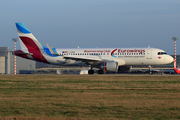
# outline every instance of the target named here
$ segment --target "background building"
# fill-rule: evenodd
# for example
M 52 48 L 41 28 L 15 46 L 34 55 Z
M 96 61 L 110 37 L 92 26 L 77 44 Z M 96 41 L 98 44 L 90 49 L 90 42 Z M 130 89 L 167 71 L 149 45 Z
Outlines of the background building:
M 16 66 L 17 74 L 30 74 L 34 73 L 34 72 L 36 68 L 36 62 L 32 60 L 25 59 L 17 56 L 16 59 Z
M 14 56 L 13 57 L 11 50 L 10 52 L 8 47 L 0 47 L 0 74 L 13 74 L 14 70 L 13 67 L 14 69 L 14 58 L 13 60 Z
M 176 64 L 178 68 L 180 65 L 180 55 L 177 55 L 176 58 Z M 174 62 L 173 62 L 167 65 L 174 66 Z M 173 57 L 174 59 L 174 55 L 170 55 Z

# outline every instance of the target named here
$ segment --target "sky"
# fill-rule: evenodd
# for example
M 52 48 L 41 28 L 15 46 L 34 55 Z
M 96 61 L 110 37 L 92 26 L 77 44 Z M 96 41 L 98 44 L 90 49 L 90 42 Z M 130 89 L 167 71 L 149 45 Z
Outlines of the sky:
M 13 50 L 13 45 L 12 38 L 18 38 L 17 31 L 15 25 L 16 22 L 23 22 L 38 40 L 42 45 L 46 46 L 47 42 L 52 48 L 77 48 L 78 45 L 81 48 L 92 48 L 96 47 L 101 48 L 133 48 L 148 47 L 159 48 L 165 50 L 169 54 L 174 54 L 174 42 L 172 41 L 172 37 L 180 37 L 180 33 L 179 29 L 180 25 L 180 0 L 31 0 L 27 1 L 23 0 L 0 0 L 0 47 L 8 47 Z M 177 41 L 177 54 L 180 54 L 180 41 Z M 17 49 L 20 49 L 20 45 L 17 41 Z

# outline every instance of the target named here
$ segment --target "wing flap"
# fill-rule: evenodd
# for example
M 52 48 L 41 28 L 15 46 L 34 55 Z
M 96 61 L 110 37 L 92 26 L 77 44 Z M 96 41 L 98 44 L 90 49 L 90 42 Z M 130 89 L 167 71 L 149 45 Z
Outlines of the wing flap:
M 88 57 L 76 56 L 64 56 L 65 59 L 69 59 L 79 61 L 101 61 L 101 59 L 97 56 Z

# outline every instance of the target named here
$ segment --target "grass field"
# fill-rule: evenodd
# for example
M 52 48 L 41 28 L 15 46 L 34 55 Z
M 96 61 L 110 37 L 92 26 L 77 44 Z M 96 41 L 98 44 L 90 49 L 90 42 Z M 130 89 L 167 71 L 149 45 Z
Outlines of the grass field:
M 74 120 L 78 119 L 82 120 L 93 119 L 114 119 L 112 120 L 122 119 L 126 120 L 127 119 L 137 120 L 141 119 L 146 120 L 167 120 L 171 119 L 173 120 L 180 119 L 180 76 L 173 76 L 169 75 L 159 76 L 134 76 L 112 75 L 44 75 L 0 75 L 0 120 L 12 120 L 21 120 L 25 119 L 30 120 L 35 120 L 42 119 L 46 120 L 55 119 L 53 120 L 60 119 L 58 120 L 65 119 Z M 25 78 L 26 77 L 27 87 L 26 89 Z

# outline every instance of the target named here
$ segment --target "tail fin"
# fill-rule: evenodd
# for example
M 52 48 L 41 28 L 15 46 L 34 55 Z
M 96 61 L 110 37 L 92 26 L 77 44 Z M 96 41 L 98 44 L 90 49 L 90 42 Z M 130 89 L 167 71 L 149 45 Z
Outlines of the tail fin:
M 32 54 L 33 59 L 41 62 L 49 63 L 45 58 L 41 52 L 43 49 L 43 47 L 39 42 L 34 36 L 27 28 L 24 24 L 25 23 L 16 23 L 17 31 L 18 31 L 18 35 L 20 39 L 20 42 L 22 51 L 28 52 L 28 53 Z
M 42 46 L 34 36 L 28 29 L 24 24 L 25 23 L 16 23 L 17 31 L 18 31 L 18 35 L 20 39 L 21 50 L 22 49 L 24 51 L 28 50 L 31 54 L 32 53 L 34 52 L 31 50 L 37 49 L 35 50 L 42 49 L 44 48 Z

